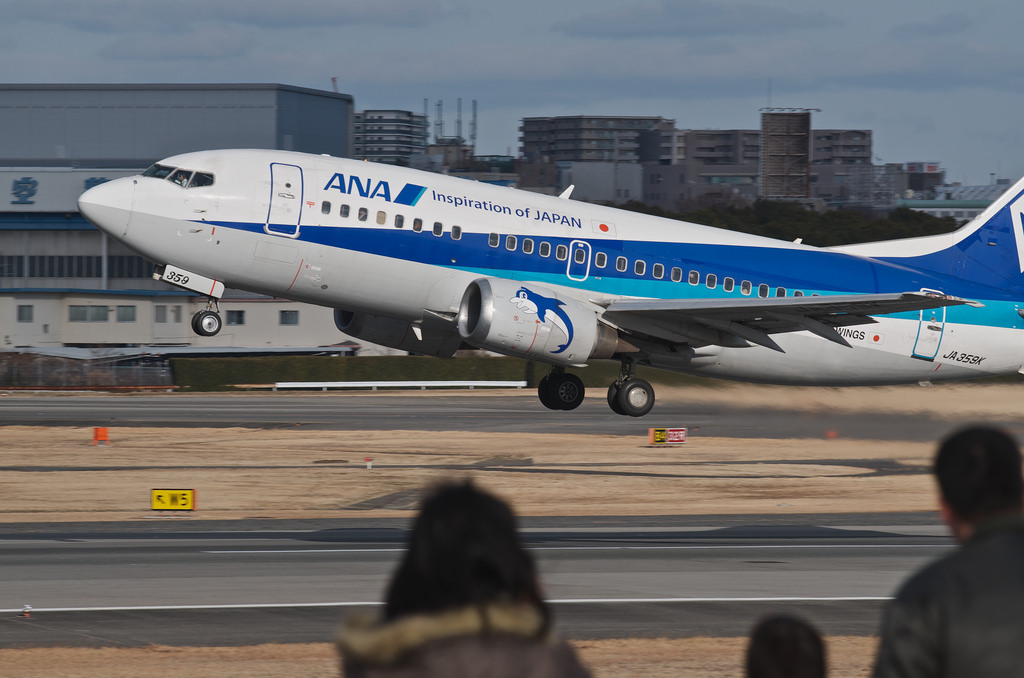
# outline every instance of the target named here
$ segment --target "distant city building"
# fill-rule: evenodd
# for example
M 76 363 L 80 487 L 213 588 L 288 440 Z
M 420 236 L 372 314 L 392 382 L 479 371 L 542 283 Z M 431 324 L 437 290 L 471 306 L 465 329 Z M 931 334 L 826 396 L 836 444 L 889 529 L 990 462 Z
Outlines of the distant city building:
M 411 156 L 425 154 L 428 143 L 428 121 L 425 115 L 402 110 L 382 109 L 356 112 L 353 135 L 354 153 L 353 157 L 386 164 L 409 165 Z
M 939 185 L 922 194 L 917 194 L 910 190 L 905 199 L 899 201 L 896 205 L 939 217 L 955 218 L 960 225 L 976 217 L 1001 195 L 1009 189 L 1011 182 L 1007 179 L 1000 179 L 994 184 L 965 186 L 957 185 Z
M 579 116 L 534 117 L 524 118 L 520 127 L 520 156 L 526 159 L 549 158 L 557 162 L 617 161 L 639 162 L 638 150 L 640 133 L 652 130 L 667 131 L 674 129 L 675 121 L 659 117 L 617 116 Z

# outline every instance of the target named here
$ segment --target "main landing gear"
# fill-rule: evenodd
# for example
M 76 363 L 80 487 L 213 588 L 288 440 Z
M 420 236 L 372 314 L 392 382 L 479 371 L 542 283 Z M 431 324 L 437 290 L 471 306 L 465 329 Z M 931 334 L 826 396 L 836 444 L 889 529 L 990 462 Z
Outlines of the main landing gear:
M 619 378 L 608 387 L 607 400 L 610 408 L 617 414 L 636 417 L 644 416 L 652 409 L 655 399 L 654 391 L 650 383 L 635 376 L 635 362 L 623 361 Z M 584 385 L 579 378 L 560 367 L 554 367 L 538 384 L 538 396 L 544 406 L 553 410 L 571 410 L 576 408 L 582 403 L 585 393 Z
M 213 336 L 219 333 L 223 325 L 216 299 L 211 298 L 208 303 L 206 309 L 199 311 L 192 316 L 191 323 L 192 330 L 198 335 L 206 337 Z

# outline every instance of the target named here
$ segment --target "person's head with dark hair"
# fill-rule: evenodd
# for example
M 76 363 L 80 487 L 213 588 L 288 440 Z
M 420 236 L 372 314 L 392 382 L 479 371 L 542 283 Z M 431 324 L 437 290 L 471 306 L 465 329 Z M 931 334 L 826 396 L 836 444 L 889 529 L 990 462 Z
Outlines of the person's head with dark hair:
M 758 623 L 752 631 L 746 654 L 746 678 L 825 678 L 827 671 L 825 644 L 820 635 L 812 625 L 798 618 L 784 615 L 766 617 Z
M 534 562 L 519 540 L 515 515 L 506 503 L 468 482 L 442 484 L 426 498 L 412 529 L 408 549 L 391 582 L 386 596 L 385 619 L 390 620 L 417 613 L 428 614 L 470 606 L 482 609 L 493 603 L 526 604 L 535 607 L 543 619 L 541 633 L 546 631 L 551 618 L 540 593 Z
M 1020 449 L 1016 441 L 1008 434 L 992 427 L 974 426 L 955 432 L 942 442 L 935 457 L 934 470 L 940 488 L 942 513 L 945 520 L 953 530 L 955 537 L 962 542 L 970 538 L 975 524 L 996 517 L 1021 513 L 1024 499 L 1024 481 Z

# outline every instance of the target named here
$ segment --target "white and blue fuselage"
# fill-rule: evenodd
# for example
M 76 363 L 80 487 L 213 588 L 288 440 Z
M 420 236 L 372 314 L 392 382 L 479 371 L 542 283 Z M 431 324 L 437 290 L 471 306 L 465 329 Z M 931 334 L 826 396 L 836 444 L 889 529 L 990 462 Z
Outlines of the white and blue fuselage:
M 115 180 L 86 191 L 79 204 L 91 222 L 144 256 L 178 274 L 337 309 L 340 327 L 353 336 L 433 355 L 449 355 L 464 344 L 546 362 L 561 368 L 604 357 L 716 377 L 786 384 L 878 384 L 968 378 L 1015 372 L 1024 364 L 1024 322 L 1019 311 L 1024 294 L 1023 180 L 968 226 L 944 236 L 826 249 L 764 238 L 398 167 L 283 151 L 229 150 L 188 153 L 161 161 L 143 175 Z

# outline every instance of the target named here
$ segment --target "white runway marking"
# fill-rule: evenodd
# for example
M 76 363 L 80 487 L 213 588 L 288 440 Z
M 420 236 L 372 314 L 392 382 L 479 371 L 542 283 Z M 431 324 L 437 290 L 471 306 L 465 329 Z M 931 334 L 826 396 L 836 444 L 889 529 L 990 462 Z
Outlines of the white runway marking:
M 553 599 L 546 601 L 550 604 L 640 604 L 663 603 L 758 603 L 849 602 L 879 602 L 891 600 L 891 597 L 853 596 L 835 596 L 831 597 L 748 597 L 720 598 L 708 597 L 662 598 Z M 383 602 L 326 602 L 322 603 L 280 603 L 248 604 L 193 605 L 54 608 L 32 608 L 32 614 L 52 612 L 107 612 L 152 611 L 209 610 L 252 609 L 380 606 Z M 22 608 L 0 609 L 0 614 L 13 614 L 23 612 Z

